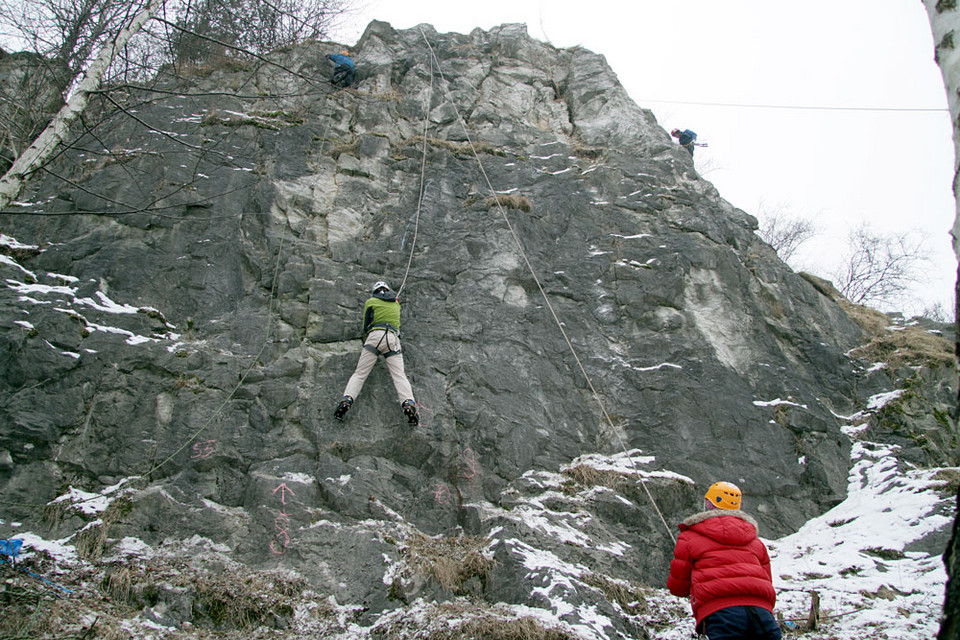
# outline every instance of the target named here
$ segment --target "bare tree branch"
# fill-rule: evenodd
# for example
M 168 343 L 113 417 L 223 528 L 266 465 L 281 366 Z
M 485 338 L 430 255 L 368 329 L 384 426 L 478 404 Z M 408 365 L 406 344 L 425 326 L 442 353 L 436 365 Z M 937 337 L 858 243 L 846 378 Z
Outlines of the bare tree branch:
M 874 306 L 899 304 L 911 286 L 923 281 L 923 272 L 930 262 L 923 249 L 923 238 L 907 233 L 884 235 L 872 230 L 866 223 L 849 232 L 849 247 L 840 267 L 833 273 L 837 288 L 847 299 L 854 303 Z
M 101 122 L 119 114 L 189 150 L 199 163 L 210 154 L 224 155 L 208 145 L 199 146 L 149 124 L 113 96 L 115 91 L 130 88 L 130 82 L 155 80 L 161 65 L 176 61 L 176 39 L 185 37 L 208 43 L 220 53 L 259 61 L 259 65 L 270 65 L 313 86 L 319 82 L 264 56 L 269 47 L 294 43 L 298 38 L 323 36 L 335 17 L 343 13 L 351 0 L 89 0 L 0 0 L 0 30 L 15 33 L 36 52 L 35 63 L 58 75 L 55 84 L 34 71 L 39 86 L 57 86 L 71 97 L 39 137 L 16 160 L 0 181 L 0 209 L 4 209 L 19 194 L 27 177 L 40 169 L 56 176 L 49 164 L 87 134 L 96 135 L 81 116 L 93 95 L 101 96 L 108 107 Z M 39 127 L 16 132 L 15 127 L 35 120 L 41 128 L 54 112 L 48 108 L 39 109 L 32 119 L 15 109 L 3 110 L 4 101 L 18 107 L 24 95 L 5 95 L 0 84 L 0 136 L 7 139 L 14 152 L 31 141 Z M 217 23 L 213 35 L 187 28 L 212 19 Z M 83 130 L 70 132 L 73 123 L 83 124 Z M 74 84 L 79 73 L 84 73 L 82 81 Z M 235 91 L 233 97 L 244 97 Z
M 758 233 L 777 253 L 783 261 L 788 263 L 802 245 L 817 235 L 821 231 L 811 220 L 793 215 L 785 205 L 780 205 L 772 208 L 761 205 L 758 215 L 760 223 Z
M 0 210 L 20 194 L 26 176 L 38 167 L 52 154 L 67 135 L 71 125 L 80 115 L 87 105 L 91 91 L 99 88 L 102 76 L 113 61 L 115 55 L 155 12 L 165 0 L 149 0 L 149 2 L 117 36 L 115 40 L 105 46 L 98 57 L 87 70 L 75 93 L 50 124 L 28 149 L 21 154 L 6 173 L 0 180 Z

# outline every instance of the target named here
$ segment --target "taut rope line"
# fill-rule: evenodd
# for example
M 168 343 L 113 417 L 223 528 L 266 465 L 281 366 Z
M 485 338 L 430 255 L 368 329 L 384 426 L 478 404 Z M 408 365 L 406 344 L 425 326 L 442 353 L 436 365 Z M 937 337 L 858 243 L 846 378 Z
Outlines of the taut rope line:
M 429 121 L 430 106 L 432 101 L 433 80 L 434 76 L 433 71 L 433 62 L 432 58 L 428 57 L 428 61 L 430 68 L 430 84 L 424 107 L 424 118 L 422 138 L 423 138 L 420 181 L 417 207 L 416 211 L 413 238 L 411 244 L 410 252 L 403 278 L 397 292 L 398 299 L 404 287 L 410 270 L 415 249 L 420 216 L 424 195 L 425 168 L 427 149 L 427 129 Z
M 439 61 L 422 28 L 420 28 L 421 34 L 431 54 L 448 100 L 453 108 L 485 182 L 512 237 L 528 270 L 531 274 L 546 305 L 598 404 L 603 415 L 619 442 L 630 463 L 640 479 L 641 474 L 629 455 L 625 444 L 608 413 L 602 400 L 565 330 L 546 293 L 536 272 L 529 261 L 518 236 L 513 227 L 482 164 L 466 125 L 448 88 L 448 84 L 440 66 Z M 676 539 L 645 483 L 641 479 L 640 483 L 669 535 L 675 542 Z

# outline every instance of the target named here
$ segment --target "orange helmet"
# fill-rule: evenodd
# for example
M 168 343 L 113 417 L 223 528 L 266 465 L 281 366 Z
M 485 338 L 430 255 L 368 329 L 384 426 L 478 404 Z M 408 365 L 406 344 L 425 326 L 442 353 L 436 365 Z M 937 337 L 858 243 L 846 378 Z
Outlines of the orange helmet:
M 739 510 L 742 502 L 742 492 L 737 486 L 731 483 L 722 481 L 712 484 L 705 494 L 705 498 L 713 507 L 728 510 Z

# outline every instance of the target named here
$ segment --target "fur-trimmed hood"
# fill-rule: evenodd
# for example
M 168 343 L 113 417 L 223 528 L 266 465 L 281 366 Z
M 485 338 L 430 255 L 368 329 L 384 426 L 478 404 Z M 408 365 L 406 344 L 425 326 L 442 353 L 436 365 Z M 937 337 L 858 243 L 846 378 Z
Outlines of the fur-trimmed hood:
M 685 519 L 680 525 L 681 530 L 691 529 L 701 534 L 726 544 L 743 545 L 757 537 L 759 529 L 756 520 L 750 515 L 738 510 L 722 510 L 718 509 L 696 513 Z

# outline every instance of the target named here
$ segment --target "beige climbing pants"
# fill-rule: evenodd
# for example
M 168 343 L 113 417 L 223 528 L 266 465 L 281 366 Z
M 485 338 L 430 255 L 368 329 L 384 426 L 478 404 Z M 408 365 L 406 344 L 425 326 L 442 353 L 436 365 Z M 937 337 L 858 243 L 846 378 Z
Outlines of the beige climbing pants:
M 361 351 L 356 369 L 349 380 L 343 395 L 357 398 L 363 386 L 366 379 L 376 363 L 379 354 L 383 354 L 400 402 L 413 398 L 412 388 L 405 375 L 403 359 L 399 338 L 392 332 L 381 329 L 374 329 L 368 335 Z

